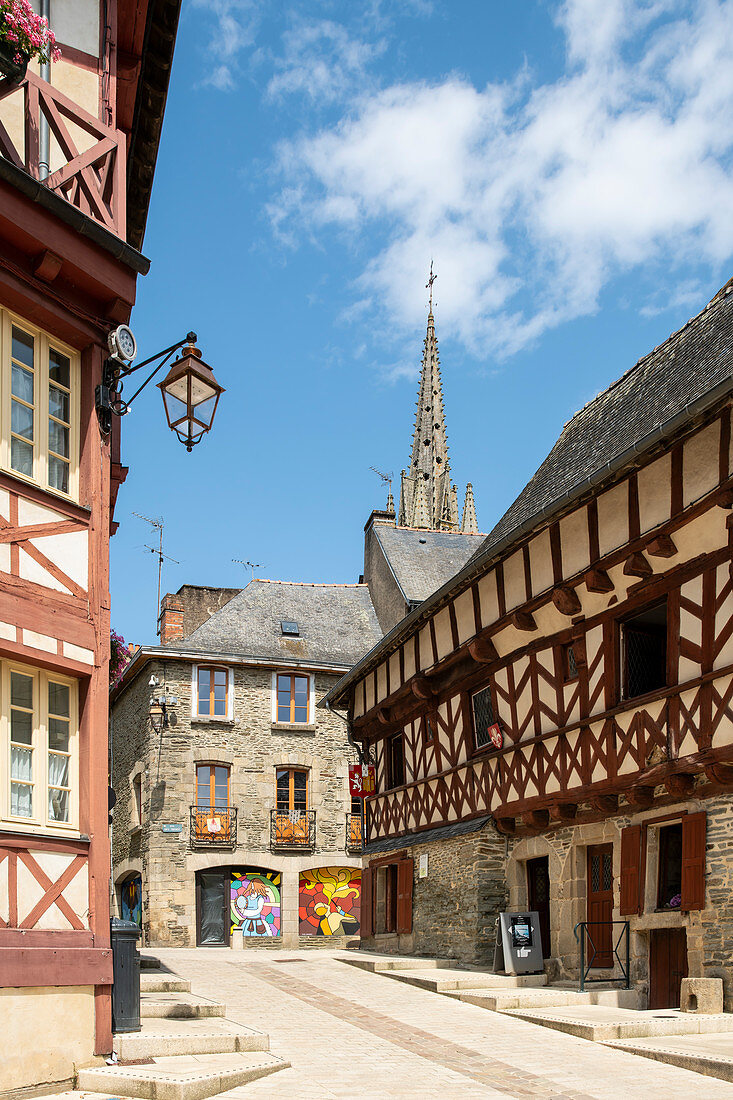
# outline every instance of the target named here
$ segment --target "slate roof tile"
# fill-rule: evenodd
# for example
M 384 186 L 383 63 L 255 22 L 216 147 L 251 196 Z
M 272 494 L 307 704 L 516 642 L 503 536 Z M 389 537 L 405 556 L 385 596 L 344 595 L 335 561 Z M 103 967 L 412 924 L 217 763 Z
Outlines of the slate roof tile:
M 378 525 L 374 530 L 386 558 L 407 601 L 423 601 L 460 570 L 485 540 L 485 535 L 446 531 L 425 530 Z

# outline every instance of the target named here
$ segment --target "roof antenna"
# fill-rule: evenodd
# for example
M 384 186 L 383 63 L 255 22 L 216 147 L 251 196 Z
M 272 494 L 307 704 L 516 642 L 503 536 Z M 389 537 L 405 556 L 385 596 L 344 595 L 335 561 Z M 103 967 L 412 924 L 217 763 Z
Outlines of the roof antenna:
M 156 636 L 160 636 L 160 611 L 161 589 L 162 565 L 164 559 L 176 564 L 181 564 L 178 560 L 164 554 L 162 549 L 163 543 L 163 537 L 164 521 L 162 517 L 156 518 L 150 518 L 136 512 L 131 513 L 151 525 L 153 529 L 158 531 L 159 537 L 159 544 L 157 548 L 145 544 L 143 548 L 158 556 L 158 582 L 156 612 Z
M 388 487 L 387 511 L 394 511 L 394 505 L 392 495 L 392 487 L 393 473 L 391 472 L 387 473 L 383 472 L 372 465 L 370 468 L 381 480 L 384 486 Z
M 254 578 L 254 569 L 257 568 L 258 569 L 263 567 L 263 563 L 253 563 L 247 559 L 246 561 L 239 559 L 231 559 L 233 563 L 237 564 L 241 564 L 244 568 L 249 568 L 251 572 L 250 580 L 252 581 Z

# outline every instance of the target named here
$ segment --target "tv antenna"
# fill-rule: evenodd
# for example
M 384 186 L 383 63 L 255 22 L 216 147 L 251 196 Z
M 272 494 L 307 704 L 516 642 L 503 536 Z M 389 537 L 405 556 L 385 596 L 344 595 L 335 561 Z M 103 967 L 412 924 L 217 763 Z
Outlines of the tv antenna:
M 388 509 L 393 509 L 392 492 L 392 488 L 393 472 L 386 473 L 373 466 L 369 468 L 381 479 L 383 486 L 387 487 L 388 491 L 387 506 Z
M 232 562 L 236 564 L 241 564 L 245 568 L 249 568 L 251 573 L 250 579 L 253 580 L 254 578 L 254 569 L 257 568 L 258 569 L 263 567 L 263 563 L 253 563 L 247 559 L 246 561 L 239 559 L 232 559 Z
M 158 580 L 156 614 L 156 636 L 160 636 L 160 610 L 161 588 L 162 570 L 163 560 L 169 561 L 175 564 L 181 564 L 178 560 L 171 557 L 163 553 L 163 537 L 164 521 L 162 517 L 158 518 L 153 518 L 147 517 L 137 512 L 133 512 L 134 515 L 146 522 L 154 529 L 158 531 L 158 548 L 144 544 L 144 549 L 149 551 L 158 557 Z

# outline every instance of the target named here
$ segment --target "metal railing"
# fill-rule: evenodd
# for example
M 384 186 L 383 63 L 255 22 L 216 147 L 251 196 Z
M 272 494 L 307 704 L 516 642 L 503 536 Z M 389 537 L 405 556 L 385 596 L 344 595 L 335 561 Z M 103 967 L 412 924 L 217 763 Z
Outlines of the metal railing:
M 237 808 L 226 808 L 199 806 L 190 806 L 190 841 L 192 846 L 201 846 L 223 848 L 236 846 L 237 836 Z
M 363 846 L 361 813 L 346 813 L 346 849 L 349 851 L 361 851 Z
M 585 984 L 598 983 L 624 982 L 624 988 L 630 988 L 630 926 L 628 921 L 597 921 L 591 922 L 583 921 L 575 925 L 574 932 L 575 938 L 580 944 L 580 992 L 584 992 Z M 605 969 L 616 968 L 613 961 L 608 968 L 595 960 L 600 956 L 608 953 L 608 947 L 595 944 L 589 928 L 600 928 L 609 930 L 613 956 L 621 969 L 621 977 L 609 977 L 589 978 L 588 973 L 594 966 Z M 586 938 L 590 948 L 590 956 L 586 966 Z M 615 933 L 613 929 L 617 926 L 621 927 L 618 937 L 613 944 Z M 623 961 L 618 951 L 624 939 Z
M 316 810 L 279 810 L 275 809 L 271 811 L 270 845 L 274 848 L 309 849 L 315 848 L 316 828 Z

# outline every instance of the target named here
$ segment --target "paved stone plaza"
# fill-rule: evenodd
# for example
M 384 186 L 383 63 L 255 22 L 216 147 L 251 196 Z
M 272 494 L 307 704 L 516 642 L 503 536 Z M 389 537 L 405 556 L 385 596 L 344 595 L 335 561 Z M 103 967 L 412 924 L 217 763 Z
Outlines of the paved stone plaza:
M 559 1100 L 689 1100 L 691 1094 L 709 1100 L 733 1097 L 733 1085 L 537 1026 L 352 967 L 341 961 L 345 953 L 321 950 L 233 952 L 213 949 L 167 949 L 154 952 L 164 965 L 192 982 L 192 993 L 225 1002 L 229 1019 L 270 1034 L 272 1052 L 291 1063 L 291 1068 L 224 1094 L 231 1100 L 262 1097 L 307 1100 L 366 1097 L 414 1097 L 507 1098 L 544 1097 Z

